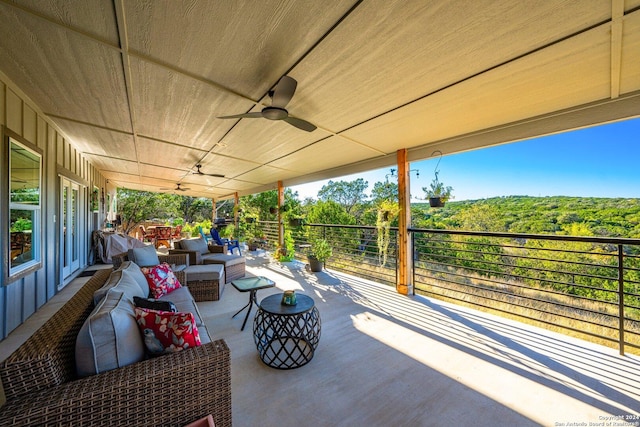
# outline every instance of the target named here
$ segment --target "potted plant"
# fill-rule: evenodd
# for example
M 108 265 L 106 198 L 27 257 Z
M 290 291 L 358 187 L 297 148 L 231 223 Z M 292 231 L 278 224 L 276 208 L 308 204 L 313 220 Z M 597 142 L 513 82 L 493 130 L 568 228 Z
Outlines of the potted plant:
M 332 256 L 332 248 L 329 244 L 326 239 L 315 239 L 312 243 L 308 253 L 307 254 L 311 271 L 314 272 L 319 272 L 323 270 L 324 264 L 327 259 Z
M 429 201 L 431 207 L 443 207 L 446 201 L 452 198 L 452 194 L 453 188 L 450 186 L 445 186 L 438 178 L 438 171 L 436 171 L 435 176 L 429 187 L 423 187 L 422 189 L 425 193 Z

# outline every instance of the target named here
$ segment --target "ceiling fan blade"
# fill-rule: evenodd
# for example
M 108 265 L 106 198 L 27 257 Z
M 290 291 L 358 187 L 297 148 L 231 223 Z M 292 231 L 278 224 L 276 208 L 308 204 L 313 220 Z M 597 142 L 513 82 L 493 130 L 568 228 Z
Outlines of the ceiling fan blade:
M 205 176 L 209 176 L 221 178 L 224 178 L 225 176 L 221 174 L 210 174 L 204 173 L 201 171 L 202 165 L 197 163 L 196 168 L 197 169 L 194 173 L 193 171 L 192 174 Z
M 280 80 L 276 86 L 273 91 L 272 100 L 272 107 L 280 108 L 284 108 L 289 102 L 293 96 L 296 90 L 297 85 L 297 81 L 291 77 L 284 75 Z
M 288 117 L 283 120 L 285 121 L 293 126 L 305 131 L 310 132 L 314 131 L 317 127 L 311 123 L 304 120 L 292 117 Z
M 249 113 L 239 114 L 227 116 L 220 116 L 217 118 L 224 119 L 245 118 L 262 118 L 263 116 L 261 112 L 253 112 Z

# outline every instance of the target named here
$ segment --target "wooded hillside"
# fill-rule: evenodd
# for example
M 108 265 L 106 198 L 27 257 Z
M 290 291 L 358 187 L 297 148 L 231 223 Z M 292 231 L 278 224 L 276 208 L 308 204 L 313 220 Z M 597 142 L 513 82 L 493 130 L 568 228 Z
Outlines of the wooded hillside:
M 562 196 L 550 197 L 508 196 L 478 200 L 454 202 L 448 202 L 444 208 L 430 208 L 427 203 L 412 204 L 414 226 L 422 228 L 455 229 L 502 232 L 552 234 L 588 236 L 640 238 L 640 199 L 567 197 Z

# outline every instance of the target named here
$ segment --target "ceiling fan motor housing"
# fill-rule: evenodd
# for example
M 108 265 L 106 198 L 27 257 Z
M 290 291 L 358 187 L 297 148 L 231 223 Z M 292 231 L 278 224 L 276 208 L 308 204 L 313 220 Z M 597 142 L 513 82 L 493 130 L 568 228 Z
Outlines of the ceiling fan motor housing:
M 282 120 L 288 118 L 288 112 L 285 108 L 271 107 L 265 107 L 262 111 L 263 117 L 272 120 Z

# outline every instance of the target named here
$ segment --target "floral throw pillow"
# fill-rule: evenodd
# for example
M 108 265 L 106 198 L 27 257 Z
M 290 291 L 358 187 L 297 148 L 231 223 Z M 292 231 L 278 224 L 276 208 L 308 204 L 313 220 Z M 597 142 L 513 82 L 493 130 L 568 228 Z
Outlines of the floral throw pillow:
M 182 287 L 168 263 L 163 263 L 152 267 L 143 267 L 141 270 L 145 276 L 149 285 L 150 291 L 153 298 L 159 298 L 174 291 L 174 290 Z
M 200 346 L 201 342 L 195 322 L 193 313 L 179 313 L 160 311 L 136 307 L 135 310 L 137 323 L 142 333 L 146 348 L 151 355 L 181 351 L 185 349 Z

